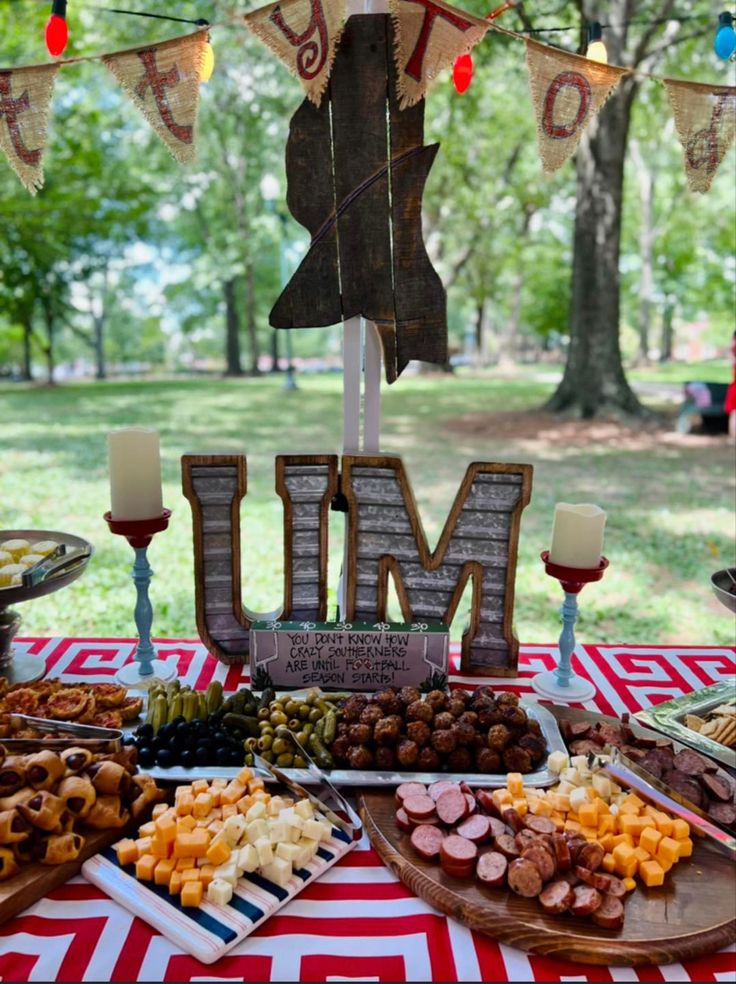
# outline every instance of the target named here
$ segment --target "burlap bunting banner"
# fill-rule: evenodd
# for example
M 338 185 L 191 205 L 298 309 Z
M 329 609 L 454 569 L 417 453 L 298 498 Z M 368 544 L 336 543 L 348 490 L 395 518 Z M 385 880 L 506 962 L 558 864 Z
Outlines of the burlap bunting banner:
M 671 106 L 679 139 L 683 147 L 685 171 L 690 190 L 703 193 L 709 190 L 714 175 L 736 135 L 736 87 L 713 86 L 665 79 L 664 83 Z
M 621 78 L 629 72 L 625 69 L 597 62 L 552 48 L 530 39 L 526 39 L 527 61 L 532 99 L 537 123 L 538 145 L 544 171 L 550 173 L 560 168 L 576 150 L 585 129 L 617 86 Z
M 59 66 L 54 64 L 28 67 L 0 71 L 0 147 L 6 156 L 10 165 L 28 191 L 34 194 L 43 186 L 42 156 L 47 137 L 49 107 L 55 79 Z
M 346 15 L 346 0 L 285 0 L 259 9 L 243 17 L 249 30 L 273 52 L 300 81 L 307 97 L 318 106 L 328 82 L 337 46 L 342 32 Z
M 174 158 L 183 163 L 191 162 L 196 155 L 195 130 L 199 100 L 200 80 L 207 34 L 206 30 L 199 30 L 193 34 L 147 47 L 104 56 L 103 61 L 139 110 L 168 147 Z
M 470 51 L 486 35 L 490 25 L 487 21 L 436 0 L 390 0 L 390 9 L 395 29 L 395 55 L 400 105 L 403 109 L 420 101 L 435 78 L 454 63 L 457 56 Z

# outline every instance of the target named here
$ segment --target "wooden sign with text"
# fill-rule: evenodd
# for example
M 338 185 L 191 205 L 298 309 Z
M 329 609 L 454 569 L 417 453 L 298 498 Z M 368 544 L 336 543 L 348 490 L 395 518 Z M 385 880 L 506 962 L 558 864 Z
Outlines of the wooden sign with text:
M 447 685 L 449 630 L 447 625 L 420 623 L 283 622 L 275 620 L 253 622 L 250 645 L 253 678 L 274 686 L 294 688 L 317 685 L 325 689 L 372 691 L 388 686 L 413 686 L 428 690 Z

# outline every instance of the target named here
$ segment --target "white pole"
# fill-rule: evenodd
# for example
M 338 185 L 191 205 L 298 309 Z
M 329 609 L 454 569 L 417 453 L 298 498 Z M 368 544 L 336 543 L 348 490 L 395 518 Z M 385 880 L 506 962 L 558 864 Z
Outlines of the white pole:
M 364 320 L 364 351 L 365 355 L 364 372 L 364 387 L 363 450 L 367 453 L 378 453 L 380 444 L 382 349 L 378 330 L 375 324 Z
M 361 447 L 361 381 L 363 344 L 362 320 L 360 316 L 355 316 L 343 322 L 343 363 L 344 367 L 343 380 L 343 452 L 359 452 Z

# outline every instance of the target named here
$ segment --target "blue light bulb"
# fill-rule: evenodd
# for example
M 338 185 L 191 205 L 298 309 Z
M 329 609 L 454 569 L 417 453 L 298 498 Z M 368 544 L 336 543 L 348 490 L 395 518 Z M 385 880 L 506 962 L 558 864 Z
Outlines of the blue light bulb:
M 736 32 L 733 27 L 733 18 L 730 12 L 724 12 L 719 15 L 719 25 L 714 42 L 714 49 L 717 56 L 723 60 L 729 60 L 736 49 Z

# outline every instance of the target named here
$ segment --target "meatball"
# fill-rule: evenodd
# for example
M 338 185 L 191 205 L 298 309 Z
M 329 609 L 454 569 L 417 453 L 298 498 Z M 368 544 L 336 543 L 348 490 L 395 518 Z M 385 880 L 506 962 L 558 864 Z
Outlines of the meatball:
M 492 695 L 487 694 L 477 691 L 473 696 L 469 704 L 469 708 L 475 712 L 479 712 L 485 709 L 497 706 L 496 703 Z
M 456 721 L 455 717 L 451 713 L 444 711 L 435 715 L 433 722 L 433 730 L 442 730 L 451 728 L 455 725 Z
M 532 762 L 530 754 L 527 750 L 516 745 L 512 745 L 504 750 L 503 755 L 503 761 L 504 765 L 509 772 L 513 772 L 526 773 L 532 770 Z
M 465 747 L 457 747 L 447 756 L 447 766 L 450 771 L 455 772 L 467 773 L 471 769 L 473 758 L 469 749 Z
M 456 746 L 456 740 L 455 735 L 451 729 L 440 729 L 433 732 L 430 740 L 433 748 L 441 755 L 446 755 L 455 750 Z
M 383 716 L 383 710 L 376 704 L 368 704 L 362 711 L 359 719 L 360 723 L 373 727 Z
M 519 747 L 526 749 L 529 753 L 534 764 L 541 762 L 544 758 L 546 754 L 547 748 L 545 740 L 541 736 L 529 734 L 525 734 L 518 742 Z
M 478 772 L 487 774 L 499 772 L 501 763 L 499 754 L 493 749 L 485 747 L 486 748 L 478 748 L 475 753 L 475 765 Z
M 350 748 L 348 759 L 350 767 L 356 769 L 365 770 L 373 768 L 374 762 L 374 758 L 372 752 L 366 747 L 362 745 L 357 745 Z
M 417 762 L 417 766 L 421 771 L 433 772 L 437 771 L 441 765 L 441 761 L 439 755 L 429 744 L 420 749 Z
M 434 716 L 434 712 L 432 707 L 428 702 L 416 700 L 406 708 L 406 722 L 417 720 L 423 721 L 427 723 L 431 722 Z
M 517 706 L 503 705 L 502 718 L 504 724 L 511 728 L 525 729 L 527 722 L 527 715 L 523 708 Z
M 419 754 L 419 749 L 415 742 L 408 739 L 403 739 L 398 745 L 396 751 L 397 758 L 399 763 L 402 767 L 409 768 L 416 766 Z
M 423 721 L 410 721 L 406 727 L 406 734 L 408 738 L 416 743 L 420 747 L 425 745 L 430 741 L 431 731 L 427 723 Z
M 462 700 L 466 705 L 470 700 L 472 695 L 468 691 L 464 689 L 457 689 L 452 691 L 451 696 L 453 699 L 457 699 Z
M 538 721 L 532 718 L 528 717 L 527 722 L 527 731 L 531 734 L 538 736 L 541 736 L 541 727 Z
M 339 721 L 337 725 L 336 734 L 339 736 L 347 736 L 349 728 L 349 724 L 344 721 Z
M 512 692 L 501 692 L 497 697 L 497 703 L 513 706 L 518 706 L 519 702 L 519 696 Z
M 396 766 L 396 755 L 394 749 L 388 746 L 383 745 L 378 747 L 375 752 L 375 768 L 383 770 L 393 770 Z
M 491 727 L 488 732 L 487 743 L 489 748 L 501 751 L 508 745 L 511 739 L 511 733 L 505 725 L 498 724 Z
M 476 742 L 476 730 L 470 723 L 459 720 L 453 725 L 452 730 L 456 740 L 457 745 L 461 746 L 474 747 Z
M 458 717 L 458 723 L 466 723 L 470 725 L 475 729 L 478 724 L 478 714 L 473 711 L 465 711 Z
M 434 710 L 436 712 L 444 709 L 446 704 L 446 695 L 443 691 L 437 690 L 433 690 L 427 694 L 426 701 Z
M 349 726 L 348 737 L 351 745 L 363 745 L 370 741 L 372 736 L 373 730 L 368 724 L 353 724 Z
M 360 718 L 361 714 L 367 703 L 367 699 L 365 696 L 356 694 L 347 699 L 343 707 L 343 718 L 346 723 L 356 723 Z
M 501 709 L 495 704 L 491 706 L 483 708 L 478 712 L 478 723 L 484 730 L 501 723 L 503 719 Z
M 421 695 L 418 689 L 413 687 L 405 686 L 399 692 L 398 697 L 403 706 L 405 707 L 417 700 L 421 699 Z
M 386 688 L 375 695 L 374 701 L 386 715 L 393 714 L 401 714 L 403 706 L 396 693 L 392 688 Z
M 460 716 L 465 710 L 465 702 L 457 698 L 453 694 L 447 705 L 448 711 L 456 718 Z
M 397 715 L 392 715 L 380 719 L 375 723 L 373 731 L 373 737 L 378 744 L 385 745 L 395 745 L 400 736 L 402 721 Z
M 335 760 L 339 764 L 347 764 L 349 753 L 351 747 L 348 737 L 343 735 L 336 738 L 330 746 L 330 752 Z

